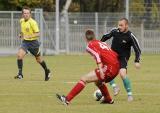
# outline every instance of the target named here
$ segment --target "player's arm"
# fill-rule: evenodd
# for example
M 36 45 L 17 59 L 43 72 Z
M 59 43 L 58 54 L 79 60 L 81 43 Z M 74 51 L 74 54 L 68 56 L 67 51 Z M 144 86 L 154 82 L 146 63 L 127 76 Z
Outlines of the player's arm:
M 99 51 L 97 51 L 93 49 L 91 48 L 93 47 L 87 47 L 87 52 L 91 54 L 93 56 L 94 56 L 95 59 L 99 70 L 100 71 L 100 75 L 102 79 L 104 78 L 104 74 L 102 69 L 103 65 L 102 65 L 100 56 L 98 52 Z
M 136 36 L 131 33 L 132 43 L 133 49 L 134 47 L 135 55 L 135 66 L 136 68 L 140 68 L 140 61 L 141 51 L 137 38 L 135 37 Z
M 98 63 L 97 65 L 100 72 L 101 79 L 104 79 L 104 75 L 103 68 L 102 70 L 103 64 L 102 63 Z
M 18 36 L 19 38 L 23 38 L 23 32 L 20 32 Z
M 105 35 L 102 36 L 101 41 L 104 42 L 109 39 L 113 36 L 113 32 L 114 32 L 119 29 L 115 28 L 112 28 L 110 32 L 105 34 Z
M 20 31 L 21 30 L 18 36 L 19 38 L 23 38 L 22 26 L 21 26 L 23 19 L 20 19 L 19 23 L 20 27 Z

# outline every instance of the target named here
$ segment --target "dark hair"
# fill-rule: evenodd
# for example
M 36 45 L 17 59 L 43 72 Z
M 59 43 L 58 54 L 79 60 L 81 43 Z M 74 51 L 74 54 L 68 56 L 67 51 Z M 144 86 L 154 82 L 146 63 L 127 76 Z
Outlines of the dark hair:
M 95 35 L 93 30 L 89 29 L 87 31 L 86 29 L 85 35 L 87 40 L 91 40 L 95 39 Z
M 31 9 L 31 8 L 27 6 L 24 6 L 22 9 L 22 14 L 24 9 L 25 9 L 30 11 L 31 14 Z
M 122 18 L 118 20 L 121 21 L 123 20 L 127 23 L 125 24 L 129 24 L 129 22 L 127 18 Z

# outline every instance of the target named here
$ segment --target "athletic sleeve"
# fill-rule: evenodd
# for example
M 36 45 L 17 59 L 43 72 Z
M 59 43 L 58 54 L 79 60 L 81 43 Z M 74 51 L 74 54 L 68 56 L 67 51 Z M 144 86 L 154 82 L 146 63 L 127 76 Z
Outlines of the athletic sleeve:
M 19 21 L 20 25 L 24 19 L 22 17 Z
M 101 63 L 101 59 L 99 53 L 95 50 L 88 46 L 87 45 L 86 51 L 92 55 L 92 57 L 93 55 L 95 59 L 97 63 L 97 64 Z
M 32 28 L 34 32 L 35 33 L 39 32 L 39 28 L 37 22 L 33 20 L 31 24 L 32 26 Z
M 132 45 L 134 49 L 135 53 L 135 62 L 139 62 L 140 60 L 141 50 L 137 39 L 135 35 L 132 34 L 134 33 L 131 33 Z
M 19 21 L 20 25 L 20 34 L 22 31 L 22 23 L 24 19 L 22 17 Z
M 119 29 L 115 28 L 112 28 L 110 32 L 105 34 L 105 35 L 102 36 L 101 41 L 104 42 L 109 39 L 113 36 L 113 32 L 117 31 Z

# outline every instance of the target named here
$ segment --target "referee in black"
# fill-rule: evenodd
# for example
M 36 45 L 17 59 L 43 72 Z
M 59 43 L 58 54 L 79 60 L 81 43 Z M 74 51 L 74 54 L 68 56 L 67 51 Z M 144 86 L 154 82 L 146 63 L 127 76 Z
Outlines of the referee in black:
M 129 25 L 128 19 L 124 18 L 121 18 L 118 22 L 118 28 L 114 28 L 108 33 L 102 36 L 102 37 L 101 41 L 104 42 L 109 39 L 112 38 L 113 38 L 112 42 L 111 47 L 114 51 L 118 53 L 119 57 L 120 65 L 121 66 L 120 69 L 119 73 L 123 81 L 123 83 L 128 95 L 128 100 L 129 102 L 133 100 L 132 92 L 131 87 L 131 83 L 127 75 L 127 64 L 131 54 L 131 47 L 133 47 L 135 54 L 135 58 L 134 63 L 135 61 L 135 66 L 138 70 L 140 67 L 140 58 L 141 52 L 139 44 L 137 39 L 135 35 L 128 29 Z M 114 83 L 114 81 L 111 81 L 111 83 L 113 87 L 117 86 L 115 89 L 117 91 L 117 95 L 119 91 L 120 91 L 118 86 Z

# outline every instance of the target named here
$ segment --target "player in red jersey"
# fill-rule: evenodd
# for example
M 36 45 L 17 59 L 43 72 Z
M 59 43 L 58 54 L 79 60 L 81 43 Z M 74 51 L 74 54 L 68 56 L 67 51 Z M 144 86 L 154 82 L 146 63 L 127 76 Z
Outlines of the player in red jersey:
M 88 44 L 86 49 L 88 53 L 89 53 L 95 58 L 98 68 L 83 76 L 80 80 L 73 88 L 68 94 L 67 96 L 56 94 L 57 97 L 63 104 L 68 105 L 74 97 L 80 93 L 84 88 L 87 83 L 95 82 L 96 86 L 99 88 L 102 93 L 103 97 L 104 95 L 104 99 L 101 103 L 113 104 L 114 102 L 109 93 L 107 88 L 105 84 L 105 82 L 108 82 L 114 79 L 117 75 L 119 71 L 119 66 L 118 55 L 113 50 L 112 51 L 108 45 L 98 40 L 96 40 L 94 32 L 91 30 L 87 30 L 85 34 L 86 39 L 87 43 Z

